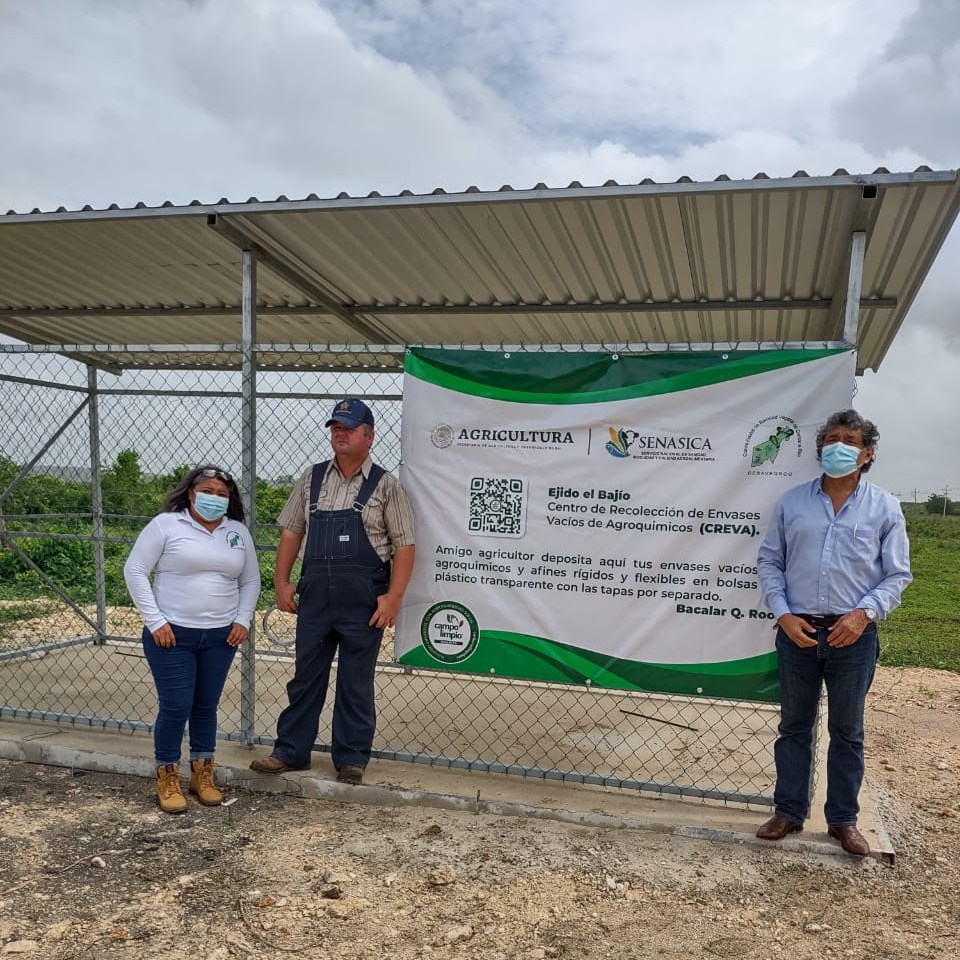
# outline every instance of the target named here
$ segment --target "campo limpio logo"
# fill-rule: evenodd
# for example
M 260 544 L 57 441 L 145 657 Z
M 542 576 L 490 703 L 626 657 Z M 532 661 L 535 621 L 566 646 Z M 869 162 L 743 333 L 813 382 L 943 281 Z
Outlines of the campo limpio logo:
M 476 650 L 479 639 L 479 627 L 476 619 L 470 610 L 462 604 L 451 601 L 445 601 L 432 605 L 421 620 L 421 641 L 426 651 L 435 659 L 443 663 L 457 663 L 467 660 Z

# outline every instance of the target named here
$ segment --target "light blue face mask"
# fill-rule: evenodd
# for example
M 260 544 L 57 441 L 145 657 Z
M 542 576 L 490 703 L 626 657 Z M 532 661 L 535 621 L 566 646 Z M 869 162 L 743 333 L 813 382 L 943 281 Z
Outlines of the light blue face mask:
M 193 505 L 197 514 L 207 521 L 212 521 L 220 519 L 225 515 L 229 504 L 229 498 L 198 491 Z
M 821 465 L 824 472 L 828 477 L 837 478 L 849 476 L 858 469 L 858 461 L 861 450 L 857 447 L 839 442 L 824 446 L 821 452 Z

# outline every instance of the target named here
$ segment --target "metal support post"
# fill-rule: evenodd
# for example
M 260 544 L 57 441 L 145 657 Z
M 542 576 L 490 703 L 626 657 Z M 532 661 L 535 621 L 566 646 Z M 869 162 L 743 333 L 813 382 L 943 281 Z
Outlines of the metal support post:
M 92 365 L 87 371 L 90 457 L 92 527 L 93 540 L 96 606 L 97 643 L 103 644 L 106 631 L 106 604 L 104 526 L 101 471 L 99 418 L 98 373 Z
M 856 346 L 858 342 L 859 315 L 866 240 L 866 232 L 858 231 L 852 234 L 843 330 L 843 340 L 852 346 Z
M 241 336 L 242 472 L 243 503 L 251 538 L 256 544 L 256 360 L 257 326 L 256 304 L 257 292 L 257 256 L 253 250 L 242 250 L 242 332 Z M 255 743 L 256 700 L 256 625 L 254 616 L 247 642 L 242 646 L 241 681 L 240 738 L 245 745 L 251 746 Z
M 819 784 L 819 780 L 821 773 L 821 752 L 823 748 L 826 716 L 824 692 L 822 688 L 817 705 L 812 734 L 810 774 L 808 789 L 808 802 L 811 809 L 813 808 Z

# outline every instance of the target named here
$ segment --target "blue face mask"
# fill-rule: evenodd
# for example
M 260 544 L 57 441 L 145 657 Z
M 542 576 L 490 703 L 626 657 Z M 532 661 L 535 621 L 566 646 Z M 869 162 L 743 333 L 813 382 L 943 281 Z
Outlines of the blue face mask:
M 204 519 L 210 521 L 221 519 L 226 513 L 229 503 L 229 498 L 198 491 L 193 506 L 196 513 Z
M 849 476 L 858 469 L 858 460 L 861 450 L 854 446 L 838 442 L 823 447 L 821 454 L 821 465 L 824 472 L 828 477 L 837 478 Z

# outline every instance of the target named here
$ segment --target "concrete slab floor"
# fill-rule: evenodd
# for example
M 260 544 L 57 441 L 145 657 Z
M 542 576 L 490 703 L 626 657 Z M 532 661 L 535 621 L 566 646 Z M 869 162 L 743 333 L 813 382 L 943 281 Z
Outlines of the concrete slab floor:
M 769 807 L 723 805 L 691 799 L 664 798 L 607 788 L 372 759 L 361 787 L 338 784 L 328 753 L 314 753 L 313 769 L 274 777 L 260 775 L 249 769 L 250 760 L 269 752 L 264 746 L 250 749 L 233 742 L 221 742 L 217 751 L 218 781 L 235 789 L 285 794 L 296 797 L 385 806 L 414 806 L 498 815 L 548 819 L 597 827 L 647 830 L 675 836 L 766 847 L 770 844 L 755 837 L 755 830 L 770 814 Z M 0 759 L 151 778 L 154 774 L 150 736 L 17 720 L 0 720 Z M 847 857 L 837 842 L 827 837 L 823 816 L 822 775 L 812 811 L 802 833 L 792 835 L 777 844 L 782 850 Z M 860 830 L 871 844 L 871 856 L 892 864 L 895 854 L 867 782 L 861 793 Z

